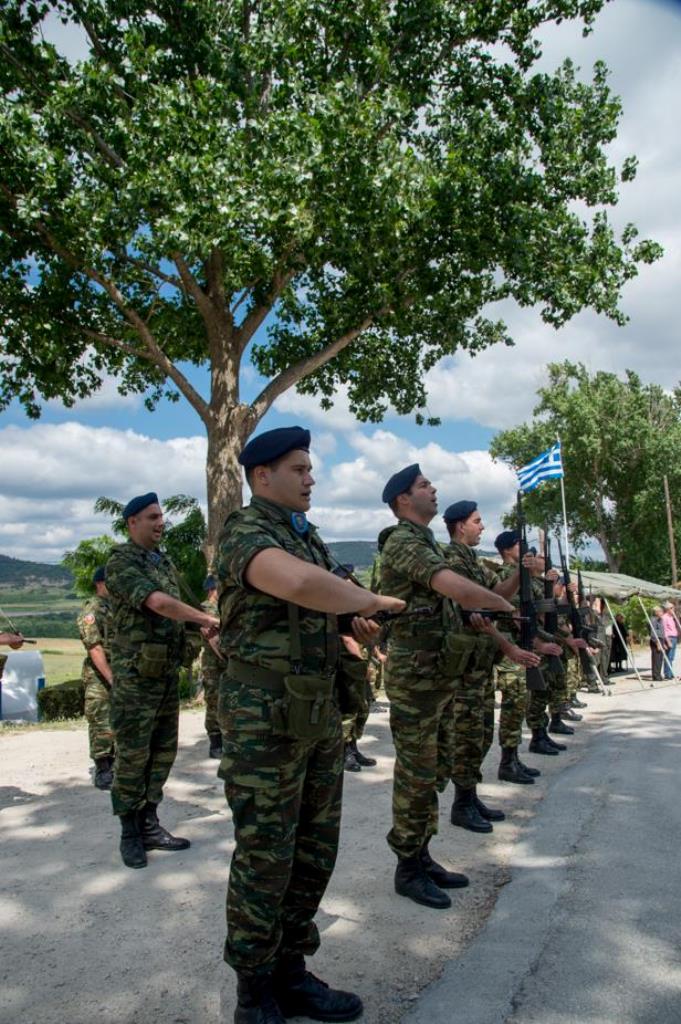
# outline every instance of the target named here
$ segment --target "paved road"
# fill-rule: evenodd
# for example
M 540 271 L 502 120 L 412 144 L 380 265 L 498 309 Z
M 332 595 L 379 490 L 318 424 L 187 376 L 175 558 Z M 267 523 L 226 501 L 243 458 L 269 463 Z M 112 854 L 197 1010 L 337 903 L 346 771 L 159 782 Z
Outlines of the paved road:
M 543 804 L 510 854 L 511 882 L 503 889 L 493 913 L 472 945 L 446 968 L 440 980 L 425 990 L 402 1024 L 678 1024 L 681 1020 L 681 803 L 681 685 L 636 691 L 609 697 L 596 723 L 591 724 L 581 758 L 553 776 Z

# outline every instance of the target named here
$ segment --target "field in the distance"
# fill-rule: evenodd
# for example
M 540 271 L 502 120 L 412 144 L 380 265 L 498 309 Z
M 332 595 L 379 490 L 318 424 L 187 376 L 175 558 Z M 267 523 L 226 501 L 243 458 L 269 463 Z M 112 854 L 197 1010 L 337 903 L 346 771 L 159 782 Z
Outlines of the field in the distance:
M 71 639 L 46 637 L 36 637 L 37 642 L 35 646 L 31 645 L 28 649 L 36 649 L 42 654 L 45 672 L 46 685 L 50 686 L 80 677 L 85 651 L 82 644 L 79 640 Z

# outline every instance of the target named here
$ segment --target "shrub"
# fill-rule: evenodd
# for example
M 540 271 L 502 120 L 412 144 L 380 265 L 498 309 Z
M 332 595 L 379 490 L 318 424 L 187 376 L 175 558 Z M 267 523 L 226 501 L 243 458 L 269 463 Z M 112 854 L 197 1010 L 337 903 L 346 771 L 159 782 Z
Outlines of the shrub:
M 38 705 L 40 717 L 44 721 L 52 721 L 78 718 L 84 714 L 84 688 L 80 678 L 69 680 L 42 690 L 38 694 Z

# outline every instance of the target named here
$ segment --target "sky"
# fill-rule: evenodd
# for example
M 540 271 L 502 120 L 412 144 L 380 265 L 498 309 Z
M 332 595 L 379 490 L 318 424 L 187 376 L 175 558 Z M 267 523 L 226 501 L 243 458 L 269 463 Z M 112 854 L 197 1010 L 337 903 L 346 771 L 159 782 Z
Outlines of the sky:
M 680 381 L 677 299 L 681 282 L 681 134 L 678 130 L 678 99 L 681 94 L 681 4 L 656 0 L 612 0 L 598 16 L 593 34 L 583 40 L 577 22 L 553 26 L 543 34 L 542 70 L 549 70 L 569 56 L 588 74 L 596 59 L 604 59 L 611 72 L 611 87 L 623 100 L 623 118 L 609 155 L 617 166 L 631 153 L 639 158 L 636 181 L 622 186 L 620 203 L 609 214 L 616 227 L 633 220 L 643 237 L 661 242 L 666 254 L 626 286 L 621 305 L 631 321 L 623 328 L 587 311 L 558 331 L 542 323 L 537 311 L 500 304 L 494 312 L 504 318 L 517 344 L 512 348 L 494 347 L 472 358 L 465 353 L 443 360 L 427 374 L 428 414 L 442 418 L 440 427 L 417 426 L 412 418 L 388 414 L 382 424 L 360 424 L 352 415 L 341 391 L 331 411 L 321 411 L 317 399 L 288 391 L 262 421 L 257 431 L 298 423 L 311 428 L 315 486 L 311 516 L 327 540 L 373 539 L 393 518 L 379 498 L 386 479 L 397 469 L 416 461 L 438 488 L 441 510 L 459 498 L 477 499 L 486 527 L 481 546 L 489 549 L 515 496 L 516 476 L 507 465 L 492 462 L 487 451 L 495 433 L 530 418 L 548 361 L 582 361 L 591 372 L 635 370 L 645 380 L 671 389 Z M 0 481 L 0 553 L 28 560 L 57 562 L 83 539 L 109 531 L 109 518 L 93 512 L 94 501 L 102 494 L 125 502 L 134 495 L 155 489 L 162 498 L 179 493 L 193 494 L 205 503 L 205 437 L 201 422 L 186 403 L 163 403 L 151 414 L 144 408 L 141 396 L 120 396 L 113 380 L 106 380 L 99 393 L 67 410 L 57 400 L 45 403 L 40 421 L 29 420 L 17 404 L 0 414 L 0 450 L 4 454 Z M 252 367 L 244 366 L 241 396 L 251 400 L 263 385 Z M 78 40 L 55 27 L 53 37 L 65 54 L 77 56 Z M 206 394 L 207 374 L 191 369 L 188 376 Z M 437 536 L 446 536 L 439 517 L 433 524 Z

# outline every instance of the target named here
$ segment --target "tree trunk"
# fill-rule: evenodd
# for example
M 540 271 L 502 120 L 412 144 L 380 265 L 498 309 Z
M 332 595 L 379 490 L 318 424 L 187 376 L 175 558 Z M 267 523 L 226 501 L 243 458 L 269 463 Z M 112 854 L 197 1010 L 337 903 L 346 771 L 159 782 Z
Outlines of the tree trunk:
M 612 554 L 609 548 L 608 540 L 604 534 L 598 534 L 597 538 L 604 552 L 608 566 L 609 572 L 620 573 L 620 561 L 616 556 Z
M 240 355 L 233 337 L 223 335 L 218 344 L 212 345 L 210 414 L 206 423 L 207 443 L 206 473 L 208 514 L 207 538 L 204 550 L 208 567 L 213 566 L 218 537 L 225 518 L 242 505 L 242 469 L 238 462 L 238 456 L 252 428 L 250 407 L 239 403 L 239 371 Z

